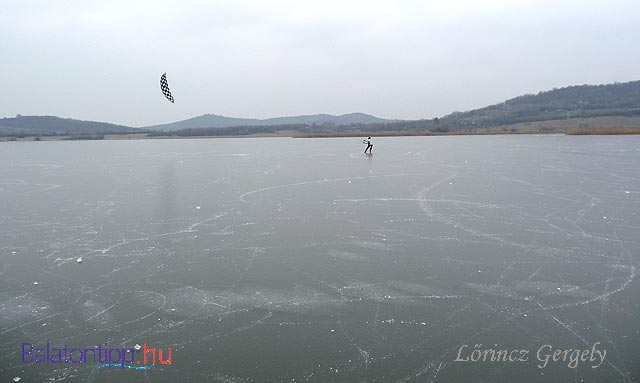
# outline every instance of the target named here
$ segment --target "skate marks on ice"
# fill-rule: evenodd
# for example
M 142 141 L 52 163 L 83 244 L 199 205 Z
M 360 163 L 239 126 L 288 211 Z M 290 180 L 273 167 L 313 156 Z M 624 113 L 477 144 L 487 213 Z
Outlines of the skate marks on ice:
M 17 356 L 13 343 L 25 338 L 79 344 L 101 338 L 127 347 L 144 340 L 174 349 L 193 363 L 155 372 L 162 382 L 181 375 L 200 380 L 261 381 L 252 371 L 261 366 L 259 358 L 248 360 L 249 370 L 230 363 L 253 350 L 283 372 L 264 374 L 262 381 L 373 381 L 382 375 L 396 382 L 450 381 L 453 372 L 462 368 L 453 362 L 460 344 L 510 340 L 501 331 L 528 347 L 551 340 L 575 346 L 601 341 L 610 350 L 606 376 L 611 381 L 631 381 L 630 347 L 624 336 L 634 336 L 639 313 L 627 299 L 635 282 L 637 262 L 638 194 L 637 162 L 621 156 L 590 161 L 586 155 L 576 159 L 577 148 L 554 148 L 575 143 L 498 138 L 498 150 L 474 149 L 478 141 L 456 140 L 457 148 L 414 139 L 386 145 L 373 161 L 360 161 L 336 154 L 343 142 L 338 139 L 330 155 L 306 146 L 318 141 L 300 141 L 301 149 L 263 150 L 250 139 L 210 150 L 203 142 L 177 143 L 196 147 L 162 153 L 149 146 L 143 156 L 117 157 L 103 174 L 109 187 L 82 195 L 76 201 L 59 199 L 59 191 L 74 193 L 68 180 L 53 181 L 41 172 L 42 166 L 22 166 L 32 175 L 19 176 L 9 168 L 1 193 L 26 192 L 43 199 L 44 206 L 17 205 L 19 216 L 0 219 L 2 225 L 0 318 L 3 354 Z M 62 369 L 38 377 L 60 379 L 76 375 L 97 380 L 103 372 Z M 518 375 L 512 369 L 481 369 L 480 379 L 507 379 Z M 138 160 L 145 164 L 138 177 L 126 176 Z M 58 161 L 51 171 L 80 169 Z M 197 159 L 222 161 L 222 167 L 204 166 Z M 535 165 L 530 160 L 534 152 L 548 155 Z M 61 212 L 49 218 L 42 207 Z M 167 161 L 168 167 L 153 167 L 158 160 Z M 298 361 L 292 369 L 285 368 L 292 359 Z M 9 356 L 1 361 L 14 369 Z

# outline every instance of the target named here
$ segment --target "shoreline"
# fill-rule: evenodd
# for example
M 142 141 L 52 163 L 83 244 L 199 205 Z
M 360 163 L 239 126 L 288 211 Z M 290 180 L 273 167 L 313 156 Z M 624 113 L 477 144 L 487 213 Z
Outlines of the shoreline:
M 513 131 L 488 130 L 484 132 L 442 132 L 418 131 L 359 132 L 329 133 L 302 133 L 295 131 L 284 131 L 280 133 L 269 133 L 245 135 L 214 135 L 192 136 L 164 135 L 152 135 L 148 133 L 118 134 L 105 134 L 100 138 L 95 138 L 89 135 L 85 138 L 81 135 L 63 135 L 15 137 L 0 137 L 0 142 L 27 142 L 50 141 L 97 141 L 114 140 L 185 139 L 237 138 L 330 138 L 377 137 L 419 137 L 442 136 L 478 136 L 501 135 L 521 135 L 560 134 L 576 136 L 587 135 L 640 135 L 640 128 L 594 128 L 592 129 L 571 129 L 564 131 L 550 131 L 546 132 L 517 130 Z

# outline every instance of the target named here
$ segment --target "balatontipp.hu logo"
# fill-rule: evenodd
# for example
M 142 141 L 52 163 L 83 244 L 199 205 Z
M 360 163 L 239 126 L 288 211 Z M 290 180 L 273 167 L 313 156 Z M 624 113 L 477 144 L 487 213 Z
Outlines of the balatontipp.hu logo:
M 87 348 L 69 347 L 67 345 L 57 346 L 47 342 L 43 345 L 39 345 L 25 342 L 21 346 L 22 364 L 99 364 L 100 368 L 105 368 L 115 367 L 137 369 L 147 369 L 158 363 L 165 365 L 172 365 L 172 351 L 169 347 L 165 350 L 159 347 L 155 348 L 148 347 L 145 341 L 141 347 L 138 343 L 132 348 L 110 348 L 107 343 Z

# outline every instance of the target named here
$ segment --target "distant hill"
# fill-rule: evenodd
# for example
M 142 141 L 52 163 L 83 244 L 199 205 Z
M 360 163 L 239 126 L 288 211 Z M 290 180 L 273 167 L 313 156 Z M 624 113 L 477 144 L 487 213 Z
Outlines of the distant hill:
M 355 113 L 336 116 L 324 114 L 257 119 L 234 118 L 210 114 L 168 124 L 156 125 L 138 129 L 129 127 L 99 122 L 66 119 L 50 116 L 22 116 L 0 119 L 0 136 L 120 133 L 138 133 L 152 130 L 171 135 L 189 136 L 271 134 L 312 134 L 335 135 L 363 132 L 406 132 L 410 134 L 417 132 L 447 133 L 546 132 L 561 132 L 575 128 L 586 129 L 607 127 L 618 128 L 633 128 L 640 119 L 640 81 L 602 85 L 587 85 L 573 86 L 520 96 L 495 105 L 464 112 L 455 112 L 439 118 L 409 121 L 383 119 L 362 113 Z
M 167 124 L 156 125 L 143 127 L 148 130 L 173 131 L 185 129 L 218 128 L 223 128 L 253 126 L 299 125 L 297 124 L 312 125 L 332 125 L 337 126 L 357 124 L 384 123 L 393 121 L 387 120 L 363 113 L 350 113 L 352 114 L 336 115 L 324 114 L 293 116 L 262 119 L 235 118 L 212 114 L 207 114 L 185 120 Z
M 529 94 L 510 99 L 502 103 L 466 112 L 455 112 L 439 119 L 438 122 L 453 127 L 489 127 L 529 122 L 582 118 L 602 117 L 607 116 L 630 117 L 640 116 L 640 81 L 603 85 L 589 85 L 571 86 L 533 94 Z
M 14 118 L 4 118 L 0 119 L 0 135 L 6 136 L 13 135 L 26 135 L 30 136 L 41 135 L 81 134 L 119 133 L 132 133 L 141 132 L 142 130 L 125 126 L 117 125 L 109 123 L 62 118 L 51 116 L 23 116 L 19 115 Z
M 528 132 L 562 132 L 572 128 L 624 127 L 635 122 L 640 115 L 640 81 L 602 85 L 589 85 L 573 86 L 520 96 L 495 105 L 465 112 L 455 112 L 439 118 L 409 121 L 385 120 L 366 115 L 359 114 L 339 116 L 321 115 L 278 118 L 265 120 L 237 119 L 230 119 L 220 116 L 207 115 L 172 124 L 148 127 L 150 129 L 171 128 L 171 134 L 185 136 L 220 135 L 271 134 L 281 131 L 296 132 L 307 134 L 348 134 L 352 132 L 428 132 L 439 133 Z M 346 116 L 364 116 L 373 118 L 355 119 Z M 319 117 L 328 118 L 324 124 L 319 122 Z

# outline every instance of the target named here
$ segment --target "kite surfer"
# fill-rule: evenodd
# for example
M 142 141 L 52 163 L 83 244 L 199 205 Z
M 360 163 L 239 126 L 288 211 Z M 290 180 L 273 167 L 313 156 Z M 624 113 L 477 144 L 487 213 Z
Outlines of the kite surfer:
M 371 142 L 371 137 L 369 137 L 362 142 L 365 144 L 367 144 L 367 146 L 365 149 L 364 153 L 366 154 L 368 149 L 370 155 L 371 153 L 372 155 L 372 150 L 373 146 Z

